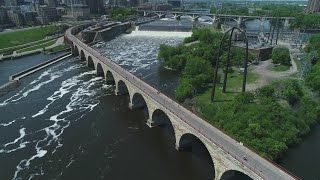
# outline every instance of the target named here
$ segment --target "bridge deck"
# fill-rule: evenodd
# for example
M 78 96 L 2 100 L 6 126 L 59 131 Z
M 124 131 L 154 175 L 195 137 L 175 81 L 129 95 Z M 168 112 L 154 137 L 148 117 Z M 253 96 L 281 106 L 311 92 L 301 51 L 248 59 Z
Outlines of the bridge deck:
M 131 84 L 131 85 L 135 86 L 157 102 L 166 108 L 174 114 L 191 127 L 199 132 L 204 136 L 238 161 L 264 179 L 278 180 L 285 179 L 299 179 L 288 172 L 275 164 L 263 158 L 248 148 L 242 145 L 238 142 L 218 129 L 214 127 L 188 110 L 178 103 L 163 94 L 162 93 L 158 94 L 156 89 L 107 58 L 105 57 L 95 50 L 79 40 L 71 34 L 71 29 L 68 29 L 65 34 L 65 37 L 82 48 L 93 56 L 98 59 L 116 72 L 125 79 L 127 79 Z M 243 160 L 243 156 L 247 156 L 247 160 Z
M 240 17 L 245 18 L 257 18 L 257 19 L 262 17 L 268 19 L 278 19 L 276 18 L 285 19 L 294 19 L 294 17 L 283 17 L 265 16 L 253 16 L 241 15 L 237 15 L 219 14 L 208 14 L 202 13 L 184 12 L 166 11 L 152 11 L 138 10 L 138 12 L 154 13 L 169 14 L 185 15 L 189 15 L 206 16 L 211 16 L 228 17 L 232 17 L 236 18 Z

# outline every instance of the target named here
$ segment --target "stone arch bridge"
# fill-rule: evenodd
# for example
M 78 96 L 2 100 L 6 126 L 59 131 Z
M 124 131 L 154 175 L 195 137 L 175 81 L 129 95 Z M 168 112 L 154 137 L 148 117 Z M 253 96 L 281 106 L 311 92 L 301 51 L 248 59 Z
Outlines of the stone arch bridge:
M 82 42 L 74 36 L 87 26 L 83 25 L 68 29 L 65 34 L 65 42 L 71 47 L 73 55 L 79 55 L 81 60 L 86 61 L 88 66 L 95 69 L 98 75 L 103 76 L 108 84 L 115 84 L 115 93 L 118 95 L 123 94 L 127 94 L 130 100 L 129 107 L 134 108 L 144 108 L 146 113 L 147 118 L 146 122 L 150 128 L 165 123 L 162 119 L 168 119 L 168 122 L 173 129 L 175 145 L 176 149 L 181 150 L 192 145 L 195 140 L 203 144 L 211 158 L 214 168 L 214 178 L 218 180 L 226 174 L 230 172 L 234 172 L 241 173 L 253 179 L 268 179 L 272 180 L 291 179 L 298 179 L 283 169 L 268 161 L 211 125 L 207 123 L 203 120 L 182 106 L 158 91 L 145 82 L 119 66 L 109 59 L 105 57 L 94 49 Z

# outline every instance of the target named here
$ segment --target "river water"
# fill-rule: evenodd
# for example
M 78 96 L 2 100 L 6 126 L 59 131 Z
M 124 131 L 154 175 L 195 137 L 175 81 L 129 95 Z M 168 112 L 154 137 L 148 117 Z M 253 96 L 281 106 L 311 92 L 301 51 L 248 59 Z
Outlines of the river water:
M 76 58 L 70 58 L 52 67 L 38 72 L 22 80 L 22 84 L 19 88 L 0 98 L 0 179 L 109 179 L 113 180 L 132 179 L 176 180 L 199 179 L 213 179 L 214 170 L 213 165 L 201 143 L 195 144 L 191 150 L 177 152 L 165 126 L 150 129 L 146 124 L 146 119 L 142 111 L 128 109 L 128 96 L 114 96 L 113 86 L 107 86 L 102 78 L 95 75 L 95 71 L 90 69 Z M 176 73 L 164 70 L 156 58 L 159 47 L 161 43 L 173 45 L 180 43 L 189 33 L 175 33 L 135 32 L 131 34 L 120 36 L 97 49 L 131 72 L 140 77 L 169 95 L 173 95 L 173 90 L 179 80 Z M 320 147 L 319 141 L 320 135 L 320 128 L 315 128 L 314 132 L 300 145 L 291 149 L 281 164 L 304 179 L 320 179 L 318 166 Z M 235 179 L 240 179 L 238 175 Z
M 49 54 L 44 54 L 42 53 L 30 56 L 23 57 L 10 60 L 6 60 L 2 62 L 0 62 L 0 85 L 5 83 L 8 82 L 10 76 L 16 73 L 29 68 L 38 64 L 45 61 L 55 57 L 64 53 L 62 51 L 61 53 Z
M 102 77 L 97 77 L 94 70 L 89 70 L 84 63 L 72 57 L 50 68 L 38 72 L 24 79 L 21 86 L 17 89 L 5 95 L 0 98 L 0 175 L 1 179 L 152 179 L 212 179 L 214 175 L 212 164 L 200 143 L 190 151 L 178 152 L 175 147 L 165 128 L 159 127 L 151 129 L 146 126 L 146 120 L 142 111 L 128 109 L 128 96 L 114 96 L 113 87 L 106 85 Z M 135 74 L 143 76 L 148 81 L 152 82 L 164 91 L 170 88 L 171 84 L 175 84 L 178 78 L 171 72 L 161 71 L 156 59 L 157 50 L 160 43 L 175 44 L 179 43 L 187 34 L 175 37 L 150 37 L 143 40 L 138 34 L 122 36 L 111 42 L 105 47 L 106 53 L 109 45 L 119 50 L 125 46 L 129 48 L 124 54 L 118 53 L 119 58 L 115 60 Z M 137 50 L 129 51 L 131 42 L 135 42 Z M 127 55 L 134 51 L 139 53 Z M 157 76 L 158 71 L 161 77 Z

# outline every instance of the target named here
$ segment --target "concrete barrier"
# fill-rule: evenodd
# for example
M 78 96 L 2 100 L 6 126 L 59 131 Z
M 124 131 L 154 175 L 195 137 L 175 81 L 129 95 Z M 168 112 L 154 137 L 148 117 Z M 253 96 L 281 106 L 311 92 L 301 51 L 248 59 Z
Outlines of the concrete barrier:
M 0 96 L 1 96 L 16 88 L 20 85 L 20 83 L 19 79 L 29 75 L 40 70 L 53 64 L 61 61 L 66 58 L 71 56 L 71 54 L 70 53 L 66 53 L 64 54 L 59 56 L 44 62 L 27 69 L 17 73 L 9 77 L 9 82 L 0 86 Z
M 20 85 L 20 81 L 18 80 L 13 80 L 11 81 L 10 81 L 7 83 L 0 86 L 0 96 L 1 96 L 7 93 L 16 88 Z
M 27 69 L 17 73 L 11 76 L 10 76 L 9 80 L 19 80 L 21 78 L 31 74 L 40 70 L 48 66 L 58 62 L 72 55 L 70 53 L 66 53 L 64 54 L 59 56 L 44 62 Z

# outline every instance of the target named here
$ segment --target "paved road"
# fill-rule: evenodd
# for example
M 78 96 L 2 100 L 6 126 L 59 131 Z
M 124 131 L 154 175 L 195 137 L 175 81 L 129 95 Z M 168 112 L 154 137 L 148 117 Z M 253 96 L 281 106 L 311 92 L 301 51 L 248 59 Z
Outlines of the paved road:
M 120 75 L 125 79 L 127 79 L 130 83 L 138 88 L 150 97 L 166 108 L 178 117 L 183 121 L 190 126 L 195 129 L 212 142 L 222 149 L 227 153 L 257 174 L 264 179 L 278 180 L 287 179 L 298 179 L 290 175 L 282 169 L 273 164 L 265 159 L 261 157 L 256 153 L 247 148 L 218 129 L 209 124 L 185 108 L 181 105 L 177 103 L 163 94 L 158 94 L 156 89 L 151 86 L 132 74 L 122 68 L 96 51 L 79 40 L 71 34 L 71 28 L 65 32 L 65 37 L 72 41 L 76 44 L 84 49 L 88 52 L 93 56 L 97 58 L 108 66 Z M 247 161 L 243 160 L 243 156 L 247 156 Z

